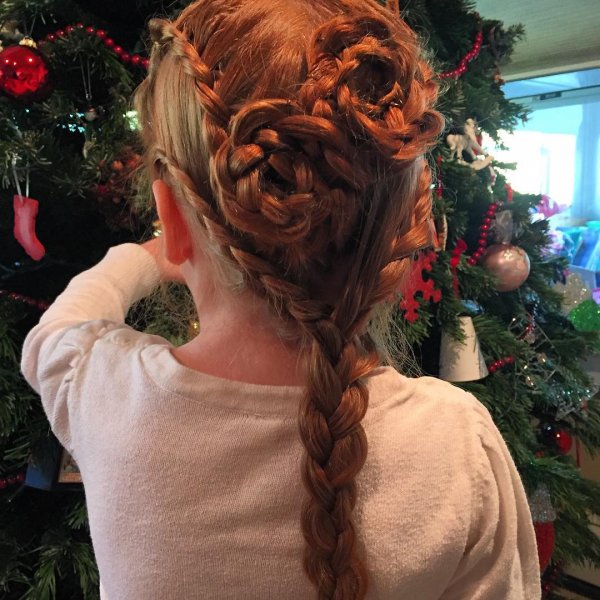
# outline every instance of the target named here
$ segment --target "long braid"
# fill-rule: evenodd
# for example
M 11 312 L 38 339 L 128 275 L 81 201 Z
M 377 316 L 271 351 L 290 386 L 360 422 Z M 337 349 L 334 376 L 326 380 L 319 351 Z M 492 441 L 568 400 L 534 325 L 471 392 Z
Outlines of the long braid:
M 190 5 L 176 22 L 152 21 L 150 28 L 156 47 L 152 57 L 149 81 L 143 84 L 138 99 L 151 166 L 166 174 L 196 211 L 222 257 L 236 265 L 251 288 L 266 299 L 279 315 L 297 331 L 306 372 L 306 390 L 298 412 L 299 434 L 305 450 L 301 476 L 307 493 L 300 520 L 305 543 L 304 566 L 321 599 L 364 599 L 368 586 L 367 558 L 359 555 L 353 513 L 357 500 L 356 478 L 367 458 L 367 438 L 361 424 L 370 402 L 365 378 L 379 363 L 379 355 L 366 329 L 373 307 L 396 292 L 409 255 L 430 243 L 430 174 L 420 157 L 433 144 L 442 126 L 442 117 L 431 108 L 438 92 L 429 67 L 419 59 L 415 35 L 400 21 L 395 22 L 371 0 L 331 0 L 335 8 L 319 7 L 311 0 L 284 4 L 288 10 L 304 16 L 310 41 L 303 50 L 306 61 L 294 58 L 287 74 L 289 86 L 279 85 L 279 98 L 252 91 L 232 56 L 232 46 L 254 37 L 254 45 L 276 53 L 272 40 L 259 37 L 257 12 L 248 8 L 247 31 L 240 15 L 247 5 L 242 1 L 206 0 Z M 154 110 L 160 77 L 164 83 L 171 75 L 173 88 L 189 85 L 197 108 L 199 144 L 190 138 L 181 143 Z M 170 125 L 182 133 L 188 114 L 172 111 Z M 255 90 L 268 90 L 274 73 L 253 77 Z M 260 13 L 264 19 L 278 10 L 271 5 Z M 311 13 L 320 14 L 320 27 L 314 28 Z M 223 37 L 227 42 L 214 38 L 216 22 Z M 404 200 L 390 209 L 390 196 Z M 297 36 L 289 42 L 298 57 Z M 246 98 L 234 96 L 236 82 Z M 189 144 L 195 146 L 196 161 L 191 160 Z

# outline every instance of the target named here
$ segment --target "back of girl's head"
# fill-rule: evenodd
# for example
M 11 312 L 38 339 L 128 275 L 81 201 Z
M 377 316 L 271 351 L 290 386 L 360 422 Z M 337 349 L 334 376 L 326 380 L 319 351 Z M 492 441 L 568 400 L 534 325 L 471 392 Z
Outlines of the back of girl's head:
M 423 59 L 415 34 L 400 18 L 373 0 L 200 0 L 187 7 L 175 22 L 155 20 L 149 25 L 154 42 L 148 79 L 141 85 L 136 98 L 151 177 L 162 177 L 172 185 L 183 207 L 200 226 L 201 235 L 220 271 L 237 274 L 244 284 L 266 300 L 289 329 L 296 332 L 306 370 L 306 392 L 299 408 L 299 432 L 306 451 L 301 475 L 307 496 L 299 522 L 305 541 L 304 570 L 322 598 L 363 598 L 367 588 L 367 564 L 358 551 L 352 517 L 357 495 L 355 480 L 367 457 L 367 440 L 361 424 L 369 402 L 364 377 L 381 362 L 368 327 L 374 308 L 396 292 L 413 253 L 431 243 L 429 171 L 423 156 L 441 131 L 443 120 L 433 107 L 438 90 L 430 67 Z

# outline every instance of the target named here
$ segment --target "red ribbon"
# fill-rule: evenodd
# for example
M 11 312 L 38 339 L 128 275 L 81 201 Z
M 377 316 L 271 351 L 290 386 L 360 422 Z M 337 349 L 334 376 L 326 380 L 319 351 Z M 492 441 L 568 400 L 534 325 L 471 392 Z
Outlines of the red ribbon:
M 460 261 L 460 257 L 463 252 L 467 249 L 467 245 L 463 239 L 459 239 L 456 244 L 456 245 L 451 254 L 450 264 L 453 275 L 453 285 L 455 296 L 458 297 L 459 295 L 459 285 L 457 272 L 457 268 Z
M 504 186 L 505 191 L 506 189 L 507 195 L 507 203 L 511 203 L 513 199 L 513 191 L 511 186 L 509 185 L 511 184 L 506 183 Z

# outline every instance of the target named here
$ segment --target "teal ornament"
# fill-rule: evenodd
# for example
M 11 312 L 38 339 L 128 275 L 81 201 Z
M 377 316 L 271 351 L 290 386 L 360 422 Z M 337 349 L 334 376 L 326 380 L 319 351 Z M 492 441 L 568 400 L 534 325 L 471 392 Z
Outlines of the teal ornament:
M 592 300 L 584 300 L 569 313 L 569 318 L 577 331 L 600 331 L 600 306 Z

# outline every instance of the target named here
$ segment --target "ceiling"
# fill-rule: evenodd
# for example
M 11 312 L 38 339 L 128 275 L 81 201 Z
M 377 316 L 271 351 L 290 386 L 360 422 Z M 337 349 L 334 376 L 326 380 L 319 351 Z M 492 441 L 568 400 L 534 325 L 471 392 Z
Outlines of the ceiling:
M 516 45 L 511 63 L 502 68 L 502 77 L 507 80 L 521 79 L 542 75 L 596 67 L 600 67 L 600 0 L 476 0 L 476 6 L 482 17 L 501 20 L 506 26 L 520 23 L 524 25 L 526 37 Z

